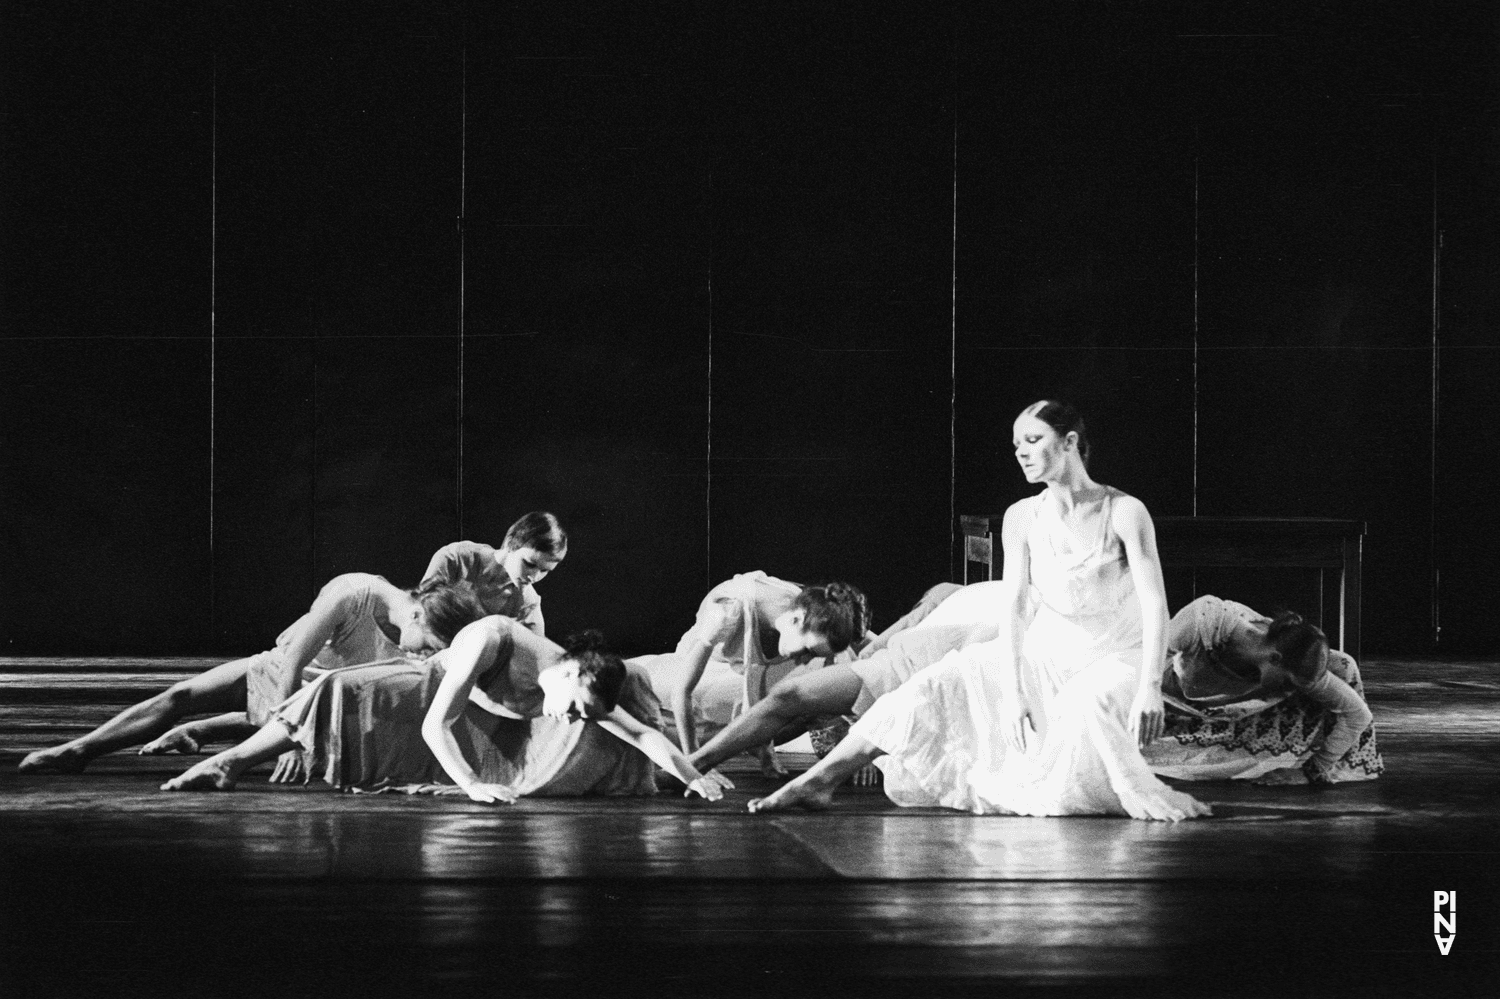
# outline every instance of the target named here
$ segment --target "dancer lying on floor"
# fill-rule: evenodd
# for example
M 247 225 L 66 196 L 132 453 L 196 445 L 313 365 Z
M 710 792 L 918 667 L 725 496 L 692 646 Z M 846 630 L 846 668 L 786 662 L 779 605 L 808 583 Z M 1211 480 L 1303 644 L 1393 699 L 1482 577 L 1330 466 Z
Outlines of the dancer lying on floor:
M 1173 616 L 1169 632 L 1170 665 L 1162 680 L 1167 710 L 1165 735 L 1143 751 L 1155 773 L 1179 779 L 1255 778 L 1265 784 L 1331 783 L 1374 779 L 1385 769 L 1377 748 L 1372 714 L 1365 700 L 1357 664 L 1347 655 L 1331 649 L 1322 631 L 1290 611 L 1270 619 L 1239 603 L 1203 595 Z
M 99 755 L 161 736 L 187 715 L 230 711 L 229 719 L 244 718 L 257 725 L 267 722 L 274 708 L 299 688 L 309 663 L 327 669 L 442 649 L 463 627 L 485 615 L 472 590 L 434 581 L 413 590 L 402 590 L 376 575 L 352 573 L 338 576 L 324 586 L 308 611 L 280 635 L 274 650 L 222 664 L 127 709 L 89 733 L 57 747 L 29 754 L 20 764 L 21 771 L 78 772 Z M 172 748 L 195 753 L 198 744 L 182 729 L 174 742 L 153 745 L 155 752 Z M 293 772 L 294 762 L 288 759 L 283 777 Z
M 243 743 L 203 761 L 161 787 L 165 791 L 230 790 L 247 769 L 294 748 L 304 754 L 308 772 L 339 788 L 462 793 L 477 802 L 509 803 L 525 795 L 655 794 L 654 762 L 683 782 L 690 792 L 717 801 L 728 781 L 700 774 L 657 728 L 660 709 L 647 679 L 601 648 L 596 632 L 577 637 L 565 649 L 502 616 L 490 616 L 466 627 L 446 650 L 421 663 L 404 660 L 372 664 L 324 674 L 284 703 L 262 729 Z
M 713 588 L 700 604 L 695 625 L 681 638 L 674 654 L 642 657 L 632 660 L 648 669 L 655 690 L 670 709 L 681 749 L 690 754 L 697 748 L 700 728 L 721 728 L 743 709 L 757 703 L 781 680 L 815 671 L 821 664 L 812 660 L 832 658 L 866 636 L 869 614 L 865 595 L 845 582 L 805 587 L 757 571 L 741 574 Z M 764 772 L 785 775 L 768 742 L 757 748 Z
M 1044 492 L 1011 505 L 1004 518 L 1004 612 L 997 639 L 952 653 L 877 701 L 824 760 L 773 794 L 750 803 L 751 812 L 828 805 L 835 787 L 871 760 L 883 771 L 885 793 L 900 806 L 941 806 L 974 812 L 1032 815 L 1123 814 L 1142 819 L 1177 820 L 1209 814 L 1208 807 L 1160 782 L 1149 770 L 1138 748 L 1158 737 L 1163 722 L 1160 667 L 1165 663 L 1166 602 L 1151 518 L 1139 500 L 1090 479 L 1086 467 L 1088 445 L 1083 419 L 1068 405 L 1044 400 L 1027 408 L 1013 424 L 1015 454 L 1029 483 L 1045 483 Z
M 862 715 L 875 701 L 951 651 L 995 638 L 998 627 L 991 621 L 918 627 L 943 600 L 963 588 L 953 584 L 941 584 L 929 590 L 913 609 L 865 647 L 856 660 L 832 662 L 819 669 L 789 677 L 776 684 L 768 694 L 735 719 L 690 757 L 699 770 L 709 770 L 742 752 L 760 747 L 774 740 L 778 744 L 800 735 L 807 722 L 828 716 Z
M 500 614 L 517 620 L 539 635 L 545 634 L 540 599 L 533 586 L 557 567 L 567 554 L 567 535 L 554 514 L 533 511 L 518 519 L 507 531 L 500 549 L 467 540 L 446 545 L 433 554 L 423 578 L 423 586 L 468 583 L 483 607 L 482 615 Z M 207 742 L 239 741 L 254 733 L 265 720 L 263 713 L 253 719 L 243 710 L 189 722 L 172 729 L 140 750 L 142 754 L 195 753 Z M 271 778 L 276 782 L 301 779 L 293 756 Z M 352 661 L 365 662 L 387 657 L 380 655 Z M 322 652 L 312 665 L 322 667 Z M 278 638 L 278 647 L 289 636 Z

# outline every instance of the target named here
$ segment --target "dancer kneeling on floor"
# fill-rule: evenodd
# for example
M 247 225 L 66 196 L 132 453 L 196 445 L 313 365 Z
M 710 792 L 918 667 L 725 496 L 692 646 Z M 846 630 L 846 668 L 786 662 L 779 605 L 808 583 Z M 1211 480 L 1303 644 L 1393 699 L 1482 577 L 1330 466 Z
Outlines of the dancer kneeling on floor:
M 946 599 L 964 588 L 947 583 L 930 588 L 910 612 L 868 644 L 854 661 L 833 661 L 824 667 L 787 678 L 776 684 L 767 694 L 691 755 L 692 762 L 701 770 L 711 769 L 741 752 L 763 746 L 770 741 L 783 742 L 801 733 L 802 724 L 829 716 L 861 715 L 880 698 L 953 650 L 995 638 L 998 627 L 991 621 L 919 626 Z M 814 732 L 814 747 L 823 753 L 821 732 L 843 730 L 848 723 L 836 717 L 833 724 Z
M 422 663 L 403 661 L 371 664 L 323 675 L 279 707 L 274 717 L 250 739 L 197 765 L 162 786 L 164 791 L 229 790 L 248 768 L 293 748 L 304 754 L 308 772 L 339 788 L 465 794 L 476 802 L 509 803 L 524 795 L 654 794 L 654 762 L 679 779 L 691 792 L 716 801 L 727 781 L 701 775 L 655 726 L 660 711 L 647 679 L 601 648 L 598 633 L 585 633 L 563 648 L 503 616 L 490 616 L 463 629 L 448 649 Z
M 471 589 L 434 581 L 407 592 L 372 574 L 348 573 L 334 578 L 324 586 L 308 611 L 279 636 L 274 650 L 219 665 L 125 710 L 91 732 L 62 745 L 28 755 L 20 764 L 21 771 L 78 772 L 99 755 L 159 737 L 163 738 L 142 751 L 197 751 L 198 745 L 186 728 L 167 730 L 189 715 L 222 712 L 257 726 L 266 723 L 276 706 L 297 690 L 309 663 L 327 669 L 443 649 L 464 626 L 485 614 Z M 277 779 L 289 778 L 295 769 L 290 758 Z
M 1143 750 L 1147 762 L 1159 775 L 1190 780 L 1241 778 L 1264 784 L 1327 784 L 1375 779 L 1384 769 L 1357 664 L 1344 653 L 1331 649 L 1324 633 L 1289 610 L 1269 619 L 1244 605 L 1205 594 L 1183 608 L 1172 618 L 1168 643 L 1170 660 L 1162 685 L 1167 710 L 1165 735 Z
M 674 654 L 640 657 L 631 661 L 647 669 L 658 695 L 669 706 L 681 748 L 690 755 L 697 749 L 700 729 L 721 729 L 742 711 L 760 701 L 780 680 L 817 671 L 823 663 L 865 638 L 870 613 L 863 593 L 851 585 L 837 582 L 805 587 L 756 571 L 737 575 L 713 588 L 700 604 L 695 625 L 681 638 Z M 786 774 L 777 761 L 768 740 L 757 748 L 764 773 Z
M 1151 517 L 1139 500 L 1092 480 L 1086 469 L 1088 446 L 1083 419 L 1071 406 L 1046 400 L 1029 406 L 1014 422 L 1014 451 L 1029 483 L 1045 483 L 1045 491 L 1011 506 L 1004 517 L 1004 609 L 997 639 L 954 652 L 878 700 L 825 759 L 776 793 L 750 803 L 752 812 L 828 805 L 835 787 L 871 760 L 883 771 L 885 792 L 896 804 L 1027 815 L 1121 814 L 1143 819 L 1176 820 L 1209 814 L 1207 806 L 1167 786 L 1151 773 L 1138 748 L 1159 736 L 1163 720 L 1160 667 L 1165 663 L 1166 603 Z

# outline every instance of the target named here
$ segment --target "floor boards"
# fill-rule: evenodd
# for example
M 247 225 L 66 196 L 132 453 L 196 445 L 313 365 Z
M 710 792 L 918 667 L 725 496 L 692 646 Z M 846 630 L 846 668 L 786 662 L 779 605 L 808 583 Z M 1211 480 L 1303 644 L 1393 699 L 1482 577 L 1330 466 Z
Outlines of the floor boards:
M 340 794 L 323 787 L 285 788 L 250 779 L 234 795 L 160 795 L 154 788 L 187 761 L 116 754 L 77 777 L 24 777 L 13 770 L 22 749 L 47 744 L 184 671 L 184 662 L 0 661 L 0 996 L 319 995 L 873 995 L 1500 995 L 1500 855 L 1500 664 L 1373 661 L 1363 667 L 1389 773 L 1376 782 L 1320 790 L 1203 783 L 1192 789 L 1216 808 L 1213 820 L 1172 826 L 1109 818 L 1031 819 L 895 809 L 874 789 L 847 788 L 830 813 L 750 816 L 744 802 L 772 786 L 745 764 L 734 768 L 739 787 L 718 805 L 677 798 L 534 800 L 494 809 L 460 799 Z M 1441 957 L 1432 938 L 1432 891 L 1458 890 L 1463 914 L 1452 953 Z

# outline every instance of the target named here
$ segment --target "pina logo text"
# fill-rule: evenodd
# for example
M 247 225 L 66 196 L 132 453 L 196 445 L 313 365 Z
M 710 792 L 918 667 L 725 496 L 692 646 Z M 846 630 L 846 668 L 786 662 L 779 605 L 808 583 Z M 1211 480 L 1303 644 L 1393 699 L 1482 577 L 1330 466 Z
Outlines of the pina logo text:
M 1456 891 L 1434 891 L 1434 936 L 1441 954 L 1448 955 L 1456 936 Z

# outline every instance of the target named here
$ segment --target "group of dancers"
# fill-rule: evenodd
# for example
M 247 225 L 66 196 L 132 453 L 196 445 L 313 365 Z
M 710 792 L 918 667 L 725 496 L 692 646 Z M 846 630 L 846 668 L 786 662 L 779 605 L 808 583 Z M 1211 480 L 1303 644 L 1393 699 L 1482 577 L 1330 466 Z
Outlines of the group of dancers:
M 845 582 L 803 587 L 760 572 L 744 573 L 711 589 L 674 652 L 622 661 L 591 631 L 560 645 L 547 638 L 535 585 L 567 557 L 567 534 L 551 513 L 529 513 L 510 527 L 499 549 L 465 540 L 438 550 L 417 588 L 405 591 L 372 574 L 336 576 L 268 652 L 220 665 L 129 708 L 88 734 L 23 759 L 23 772 L 78 772 L 100 754 L 139 744 L 143 753 L 197 753 L 205 743 L 243 740 L 161 785 L 164 791 L 227 791 L 251 768 L 274 759 L 273 782 L 320 780 L 343 789 L 462 794 L 480 802 L 509 803 L 524 795 L 656 794 L 659 768 L 691 794 L 718 801 L 732 784 L 716 767 L 741 753 L 754 752 L 766 774 L 786 777 L 773 747 L 808 732 L 822 759 L 748 808 L 753 812 L 826 807 L 838 787 L 873 763 L 896 804 L 1035 816 L 1106 814 L 1175 821 L 1211 814 L 1207 805 L 1161 781 L 1242 778 L 1275 785 L 1373 779 L 1383 768 L 1356 663 L 1293 612 L 1266 617 L 1241 604 L 1204 595 L 1170 618 L 1151 518 L 1141 501 L 1089 477 L 1086 424 L 1073 406 L 1045 399 L 1026 408 L 1013 423 L 1013 452 L 1027 481 L 1045 488 L 1008 508 L 1003 521 L 1004 574 L 998 582 L 935 586 L 902 619 L 875 635 L 864 594 Z

